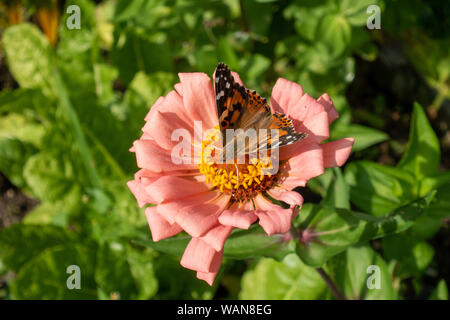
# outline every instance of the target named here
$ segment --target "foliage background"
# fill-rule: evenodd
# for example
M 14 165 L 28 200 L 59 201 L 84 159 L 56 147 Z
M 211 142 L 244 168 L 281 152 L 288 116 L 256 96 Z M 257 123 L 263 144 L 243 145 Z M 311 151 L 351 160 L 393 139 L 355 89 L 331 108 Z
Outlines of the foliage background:
M 191 0 L 1 1 L 0 126 L 0 299 L 329 299 L 335 298 L 316 268 L 321 267 L 344 296 L 357 299 L 448 299 L 450 260 L 450 172 L 450 55 L 450 3 L 434 0 L 314 0 L 271 1 L 264 0 L 195 1 Z M 125 185 L 136 170 L 134 155 L 127 150 L 139 135 L 146 114 L 155 100 L 173 88 L 177 72 L 202 71 L 210 75 L 220 60 L 238 72 L 246 85 L 268 97 L 278 76 L 300 83 L 305 91 L 316 98 L 327 91 L 341 115 L 331 128 L 331 140 L 352 135 L 356 140 L 352 155 L 345 168 L 330 170 L 299 190 L 307 202 L 294 224 L 298 230 L 316 232 L 320 241 L 281 243 L 277 237 L 262 237 L 260 228 L 233 235 L 227 246 L 224 264 L 213 288 L 196 279 L 194 273 L 179 266 L 179 256 L 187 239 L 183 237 L 152 244 L 144 214 Z M 66 267 L 74 263 L 82 269 L 82 290 L 66 289 Z M 367 265 L 381 266 L 382 290 L 367 290 Z M 367 6 L 375 4 L 381 8 L 381 30 L 366 29 Z M 73 3 L 81 8 L 81 30 L 68 30 L 66 8 Z

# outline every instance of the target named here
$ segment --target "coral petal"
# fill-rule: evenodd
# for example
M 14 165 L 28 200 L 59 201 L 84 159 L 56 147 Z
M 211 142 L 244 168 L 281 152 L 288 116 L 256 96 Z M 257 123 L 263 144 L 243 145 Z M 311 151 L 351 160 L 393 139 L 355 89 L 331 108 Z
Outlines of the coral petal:
M 336 120 L 339 116 L 337 111 L 331 99 L 328 94 L 324 93 L 317 101 L 317 102 L 324 106 L 325 109 L 328 115 L 328 119 L 330 124 Z
M 146 192 L 154 198 L 157 203 L 161 203 L 177 199 L 180 199 L 203 192 L 207 191 L 209 187 L 205 185 L 205 184 L 175 176 L 162 176 L 156 180 L 146 188 Z
M 273 88 L 271 98 L 271 106 L 273 111 L 284 113 L 290 115 L 294 110 L 294 108 L 303 95 L 303 91 L 302 87 L 298 84 L 280 77 Z
M 226 240 L 232 231 L 233 227 L 221 225 L 220 225 L 216 227 L 215 227 L 207 232 L 204 236 L 200 237 L 200 239 L 204 241 L 214 248 L 217 251 L 221 251 L 223 248 Z
M 253 223 L 257 220 L 257 216 L 255 214 L 253 210 L 252 211 L 239 209 L 231 209 L 227 210 L 224 210 L 219 217 L 219 221 L 222 225 L 231 226 L 242 229 L 248 229 L 252 223 Z
M 193 237 L 186 248 L 182 257 L 180 264 L 185 268 L 200 272 L 207 273 L 213 272 L 214 273 L 218 272 L 222 260 L 223 252 L 221 251 L 218 252 L 204 241 L 198 238 Z
M 345 138 L 339 140 L 326 143 L 320 145 L 323 150 L 324 166 L 328 168 L 339 166 L 342 166 L 347 160 L 349 156 L 353 146 L 354 142 L 354 138 Z
M 156 207 L 148 207 L 145 211 L 146 216 L 151 232 L 153 241 L 158 241 L 172 236 L 177 234 L 183 230 L 179 225 L 175 224 L 171 224 L 162 216 L 158 212 Z

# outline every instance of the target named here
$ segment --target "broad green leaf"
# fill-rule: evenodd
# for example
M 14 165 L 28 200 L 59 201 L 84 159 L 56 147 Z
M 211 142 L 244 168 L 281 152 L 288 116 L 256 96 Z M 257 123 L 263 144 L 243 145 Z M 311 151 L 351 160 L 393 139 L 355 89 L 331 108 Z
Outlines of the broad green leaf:
M 111 59 L 113 63 L 119 70 L 119 76 L 123 83 L 129 84 L 138 71 L 149 73 L 160 71 L 171 72 L 173 68 L 171 57 L 172 53 L 168 44 L 167 35 L 161 33 L 157 34 L 153 33 L 149 34 L 132 28 L 128 28 L 120 34 L 121 39 L 116 39 L 115 44 L 110 54 Z
M 40 124 L 36 122 L 28 120 L 22 115 L 12 113 L 14 114 L 9 114 L 0 118 L 0 139 L 3 138 L 17 139 L 25 143 L 29 143 L 37 147 L 41 146 L 41 141 L 44 134 L 45 128 Z
M 284 235 L 273 235 L 269 237 L 260 226 L 254 225 L 248 230 L 240 230 L 233 232 L 225 244 L 224 249 L 224 257 L 236 259 L 242 259 L 261 256 L 270 256 L 278 259 L 283 257 L 294 250 L 292 242 L 287 242 Z
M 249 28 L 249 31 L 256 36 L 265 37 L 270 30 L 273 14 L 276 9 L 274 5 L 266 0 L 267 1 L 244 1 L 241 6 L 243 11 L 241 13 L 245 18 Z
M 332 140 L 335 140 L 348 137 L 354 137 L 355 141 L 352 151 L 359 151 L 367 148 L 375 144 L 388 140 L 389 136 L 385 133 L 381 131 L 375 129 L 360 125 L 354 124 L 344 124 L 336 126 L 331 130 L 330 135 Z
M 332 181 L 327 190 L 326 194 L 321 203 L 323 205 L 339 208 L 350 209 L 350 196 L 349 187 L 346 182 L 340 168 L 333 168 L 334 176 Z
M 399 163 L 398 167 L 411 172 L 413 174 L 418 178 L 435 175 L 438 171 L 441 157 L 439 141 L 432 127 L 431 126 L 423 109 L 418 103 L 415 103 L 412 116 L 409 141 L 407 149 Z
M 306 39 L 310 41 L 314 41 L 316 36 L 317 29 L 322 18 L 329 11 L 329 7 L 325 3 L 325 1 L 312 1 L 311 5 L 307 5 L 303 0 L 301 3 L 294 3 L 288 6 L 284 11 L 284 16 L 288 19 L 294 18 L 296 31 L 299 35 Z
M 57 226 L 64 227 L 68 225 L 70 213 L 67 209 L 65 203 L 61 202 L 45 202 L 40 204 L 27 214 L 22 221 L 24 224 L 31 225 L 42 225 L 51 224 Z
M 95 246 L 84 246 L 67 242 L 62 242 L 57 245 L 40 252 L 35 257 L 27 259 L 27 263 L 18 271 L 16 279 L 11 283 L 11 294 L 14 299 L 93 299 L 97 298 L 97 292 L 94 278 L 95 262 Z M 73 265 L 80 267 L 80 289 L 68 289 L 67 282 L 72 273 L 67 273 L 67 268 Z
M 448 289 L 446 283 L 444 279 L 441 279 L 438 284 L 432 293 L 429 298 L 431 300 L 448 300 L 449 298 Z
M 377 300 L 387 300 L 396 299 L 396 293 L 393 288 L 390 274 L 387 266 L 384 260 L 368 245 L 350 247 L 345 251 L 329 260 L 327 264 L 330 271 L 331 276 L 335 281 L 338 287 L 346 297 L 350 299 Z
M 38 88 L 49 89 L 49 80 L 52 74 L 51 69 L 52 64 L 51 59 L 51 47 L 43 33 L 34 25 L 26 23 L 10 27 L 3 33 L 2 42 L 8 63 L 9 69 L 22 88 Z
M 0 231 L 0 256 L 3 262 L 8 268 L 17 272 L 25 263 L 38 255 L 46 249 L 67 243 L 71 243 L 76 239 L 74 235 L 70 234 L 62 228 L 51 226 L 42 225 L 38 226 L 30 226 L 22 224 L 15 224 Z
M 95 278 L 98 285 L 98 290 L 102 291 L 102 296 L 107 297 L 112 297 L 116 296 L 122 299 L 129 299 L 136 298 L 137 292 L 137 287 L 131 272 L 129 263 L 126 258 L 126 254 L 127 254 L 125 246 L 118 242 L 111 242 L 100 247 L 97 253 L 97 263 L 95 271 Z
M 425 215 L 437 219 L 450 218 L 450 196 L 449 198 L 450 190 L 450 182 L 438 188 L 436 192 L 435 200 L 425 211 Z
M 345 175 L 347 183 L 350 185 L 351 201 L 360 208 L 365 211 L 377 215 L 382 215 L 402 205 L 411 201 L 419 196 L 418 192 L 414 189 L 417 185 L 415 178 L 411 173 L 395 168 L 367 161 L 357 161 L 349 164 L 346 168 Z
M 158 283 L 157 279 L 155 275 L 154 266 L 154 254 L 151 249 L 141 250 L 137 250 L 128 246 L 127 251 L 127 260 L 130 267 L 131 272 L 138 289 L 137 299 L 149 299 L 155 295 L 158 289 Z
M 351 38 L 351 27 L 344 15 L 330 13 L 323 18 L 320 23 L 316 36 L 318 37 L 317 40 L 322 42 L 326 44 L 332 54 L 333 57 L 338 57 L 344 53 L 350 42 Z
M 296 251 L 302 261 L 311 266 L 318 267 L 322 266 L 329 258 L 343 251 L 350 246 L 368 241 L 369 240 L 383 237 L 390 234 L 401 232 L 411 227 L 416 219 L 422 214 L 424 209 L 433 200 L 434 192 L 425 197 L 397 209 L 386 216 L 376 217 L 366 214 L 355 212 L 345 209 L 340 209 L 308 204 L 304 205 L 294 223 L 295 228 L 297 228 L 299 240 L 296 247 Z
M 277 258 L 282 258 L 287 254 L 294 251 L 292 243 L 286 241 L 283 235 L 274 235 L 269 237 L 259 226 L 255 225 L 247 230 L 234 230 L 225 243 L 224 250 L 224 257 L 234 259 L 243 259 L 264 256 L 269 256 Z M 190 236 L 179 236 L 170 238 L 156 242 L 149 240 L 135 240 L 135 243 L 153 248 L 155 250 L 174 255 L 181 256 L 191 238 Z
M 54 201 L 65 201 L 66 206 L 71 207 L 76 207 L 81 198 L 81 191 L 82 177 L 67 156 L 55 153 L 44 152 L 40 152 L 29 159 L 26 164 L 24 170 L 24 175 L 28 184 L 35 195 L 41 200 Z
M 395 269 L 395 275 L 401 278 L 405 278 L 419 274 L 424 271 L 427 266 L 431 263 L 434 255 L 434 248 L 424 241 L 419 241 L 413 238 L 409 235 L 401 234 L 388 236 L 382 239 L 383 254 L 387 260 L 395 260 L 398 264 Z
M 345 16 L 348 22 L 352 25 L 357 26 L 361 26 L 365 25 L 367 20 L 370 15 L 367 12 L 367 8 L 371 5 L 379 5 L 379 1 L 375 0 L 338 0 L 339 5 L 339 9 L 341 13 Z
M 179 260 L 166 255 L 161 255 L 155 259 L 155 274 L 158 280 L 158 291 L 155 297 L 157 299 L 184 299 L 193 300 L 191 299 L 205 300 L 213 298 L 217 286 L 215 285 L 211 287 L 205 282 L 196 278 L 195 276 L 195 272 L 184 268 L 179 264 Z M 215 282 L 217 285 L 218 281 Z
M 239 295 L 239 299 L 258 300 L 308 300 L 323 299 L 329 296 L 328 289 L 324 281 L 315 269 L 306 265 L 294 254 L 289 254 L 283 260 L 279 262 L 269 258 L 264 258 L 258 261 L 254 267 L 244 273 L 241 283 L 241 291 Z
M 27 186 L 26 180 L 23 173 L 23 169 L 25 164 L 29 157 L 30 157 L 37 152 L 36 148 L 29 144 L 23 143 L 16 139 L 10 139 L 0 138 L 0 171 L 4 173 L 16 186 L 24 188 Z

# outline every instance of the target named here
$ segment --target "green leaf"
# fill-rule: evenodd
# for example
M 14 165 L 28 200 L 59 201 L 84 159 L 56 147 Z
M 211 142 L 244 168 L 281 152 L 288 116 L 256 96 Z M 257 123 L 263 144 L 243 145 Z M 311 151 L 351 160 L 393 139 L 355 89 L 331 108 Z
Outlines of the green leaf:
M 241 285 L 240 299 L 256 300 L 308 300 L 323 299 L 328 296 L 328 289 L 325 283 L 315 269 L 306 265 L 294 254 L 289 254 L 283 260 L 279 262 L 269 258 L 263 258 L 251 269 L 245 272 L 242 278 Z
M 360 125 L 352 124 L 344 124 L 333 127 L 330 133 L 330 140 L 337 140 L 342 138 L 351 137 L 355 138 L 355 142 L 352 151 L 358 151 L 363 150 L 371 146 L 389 139 L 389 136 L 385 133 L 381 131 L 375 129 Z
M 33 145 L 39 147 L 41 144 L 42 137 L 44 136 L 44 132 L 45 128 L 41 124 L 31 121 L 30 121 L 21 115 L 12 113 L 7 115 L 0 118 L 0 138 L 9 138 L 14 139 L 14 138 Z
M 379 5 L 378 0 L 356 0 L 358 1 L 350 0 L 343 0 L 339 2 L 339 8 L 341 13 L 345 15 L 348 22 L 352 25 L 357 26 L 361 26 L 365 25 L 367 20 L 370 15 L 367 12 L 367 8 L 371 5 Z
M 7 228 L 3 229 L 0 233 L 0 256 L 5 266 L 11 270 L 18 271 L 25 263 L 38 255 L 44 250 L 56 246 L 74 241 L 75 237 L 59 227 L 42 225 L 38 226 L 30 226 L 22 224 L 14 224 Z
M 120 40 L 115 41 L 115 45 L 110 54 L 112 62 L 119 69 L 119 76 L 123 83 L 129 84 L 137 72 L 141 71 L 145 73 L 150 73 L 158 71 L 171 72 L 173 68 L 171 57 L 172 53 L 168 44 L 167 35 L 162 33 L 156 34 L 155 33 L 149 34 L 133 28 L 128 28 L 120 34 Z
M 195 277 L 195 272 L 184 268 L 179 264 L 179 260 L 169 256 L 161 255 L 155 261 L 155 274 L 158 280 L 158 291 L 155 298 L 160 299 L 184 299 L 193 300 L 191 299 L 206 300 L 212 298 L 216 289 L 217 285 L 211 287 L 204 281 L 200 280 Z
M 126 258 L 126 248 L 121 243 L 115 242 L 102 245 L 99 249 L 97 255 L 97 263 L 95 271 L 95 278 L 98 285 L 98 289 L 102 291 L 102 296 L 109 297 L 116 295 L 121 299 L 130 299 L 135 298 L 138 290 L 130 269 L 130 266 Z
M 154 260 L 154 254 L 151 249 L 141 250 L 137 250 L 128 246 L 127 251 L 127 260 L 130 267 L 131 272 L 138 288 L 138 292 L 137 299 L 149 299 L 155 295 L 158 289 L 158 282 L 155 273 Z
M 3 46 L 8 63 L 9 69 L 20 86 L 24 88 L 40 88 L 47 89 L 50 87 L 48 82 L 52 75 L 51 68 L 51 47 L 43 33 L 34 25 L 27 23 L 22 24 L 10 27 L 4 33 L 2 39 Z
M 64 227 L 68 225 L 69 219 L 69 215 L 70 211 L 68 211 L 65 202 L 45 202 L 40 204 L 27 214 L 22 221 L 24 224 L 35 225 L 40 225 L 51 224 L 57 226 Z
M 395 275 L 402 279 L 422 273 L 431 262 L 434 255 L 434 248 L 424 241 L 419 241 L 413 238 L 409 235 L 401 234 L 388 236 L 382 239 L 383 254 L 387 260 L 395 260 L 398 264 L 395 269 Z
M 393 288 L 390 274 L 387 266 L 384 260 L 368 245 L 349 248 L 344 252 L 332 258 L 327 264 L 330 270 L 330 274 L 342 292 L 346 297 L 351 299 L 378 300 L 385 300 L 396 299 L 396 293 Z M 377 283 L 376 277 L 379 277 L 379 288 L 376 287 Z
M 279 259 L 283 257 L 294 250 L 291 242 L 287 242 L 284 235 L 273 235 L 269 237 L 260 226 L 255 225 L 247 230 L 240 230 L 233 232 L 227 240 L 224 247 L 224 257 L 236 259 L 243 259 L 261 256 L 270 256 Z
M 444 279 L 441 279 L 436 287 L 433 291 L 429 298 L 429 300 L 447 300 L 449 299 L 448 290 L 446 283 Z
M 81 198 L 81 193 L 82 177 L 67 156 L 55 153 L 44 152 L 40 152 L 29 159 L 24 168 L 24 175 L 28 184 L 35 195 L 40 199 L 46 201 L 64 201 L 67 206 L 72 206 L 76 207 Z
M 225 243 L 224 250 L 224 257 L 234 259 L 244 259 L 263 256 L 268 256 L 278 258 L 282 258 L 287 254 L 294 251 L 292 243 L 286 241 L 283 235 L 274 235 L 269 237 L 260 226 L 255 225 L 247 230 L 234 230 Z M 148 240 L 135 240 L 135 243 L 155 249 L 155 250 L 174 255 L 181 256 L 191 238 L 190 236 L 178 236 L 155 242 Z
M 0 171 L 4 173 L 16 186 L 24 188 L 27 186 L 26 179 L 24 178 L 23 171 L 24 166 L 29 157 L 36 153 L 36 148 L 29 144 L 23 143 L 16 139 L 10 139 L 0 138 Z
M 334 175 L 333 176 L 333 180 L 328 188 L 325 196 L 321 202 L 322 205 L 339 208 L 350 209 L 350 196 L 349 187 L 346 182 L 340 168 L 333 168 Z
M 369 240 L 383 237 L 389 234 L 398 233 L 403 231 L 411 227 L 416 219 L 421 215 L 424 209 L 433 200 L 434 192 L 425 197 L 413 202 L 398 209 L 385 216 L 379 217 L 351 211 L 346 209 L 339 209 L 309 204 L 304 205 L 294 223 L 295 228 L 299 230 L 298 236 L 300 241 L 297 243 L 296 251 L 302 261 L 311 266 L 318 267 L 322 266 L 329 258 L 343 251 L 350 246 L 368 241 Z
M 441 158 L 439 141 L 432 127 L 431 126 L 423 109 L 418 103 L 415 103 L 411 123 L 409 142 L 406 152 L 403 156 L 398 165 L 398 167 L 408 171 L 415 175 L 418 179 L 428 176 L 437 175 Z
M 18 271 L 16 279 L 11 283 L 11 295 L 15 299 L 96 299 L 97 295 L 96 286 L 94 278 L 95 262 L 95 247 L 87 247 L 76 244 L 62 242 L 58 245 L 40 252 L 36 257 L 27 259 L 27 263 Z M 67 272 L 67 268 L 72 265 L 76 265 L 80 268 L 81 278 L 81 289 L 69 289 L 67 285 L 67 281 L 71 274 Z
M 316 36 L 319 38 L 316 40 L 323 42 L 329 49 L 333 57 L 338 57 L 344 53 L 350 42 L 351 38 L 351 27 L 345 17 L 339 14 L 334 14 L 332 13 L 325 16 L 321 21 Z
M 428 208 L 426 208 L 425 214 L 430 217 L 437 219 L 442 219 L 450 217 L 450 197 L 448 196 L 450 193 L 450 182 L 438 188 L 436 193 L 435 200 Z
M 411 173 L 395 168 L 367 161 L 360 161 L 351 163 L 346 167 L 345 176 L 347 182 L 350 186 L 351 200 L 358 207 L 367 212 L 377 215 L 382 215 L 402 205 L 411 201 L 419 196 L 418 191 L 414 190 L 417 186 L 415 178 Z

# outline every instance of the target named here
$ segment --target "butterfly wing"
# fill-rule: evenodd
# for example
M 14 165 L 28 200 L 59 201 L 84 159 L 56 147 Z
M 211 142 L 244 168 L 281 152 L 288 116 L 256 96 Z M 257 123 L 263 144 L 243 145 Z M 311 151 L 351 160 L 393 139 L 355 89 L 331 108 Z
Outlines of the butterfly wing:
M 232 144 L 234 151 L 234 155 L 238 155 L 242 153 L 248 154 L 264 148 L 279 148 L 297 142 L 308 136 L 304 133 L 296 132 L 293 123 L 286 115 L 279 113 L 271 114 L 270 109 L 265 98 L 263 98 L 254 91 L 250 91 L 243 86 L 235 82 L 230 70 L 225 64 L 220 62 L 215 72 L 215 85 L 216 103 L 219 121 L 219 125 L 224 142 L 226 135 L 226 129 L 240 130 L 231 141 L 227 141 L 223 148 L 225 150 Z M 255 140 L 238 146 L 237 140 L 250 129 L 254 129 L 258 135 L 260 129 L 267 129 L 267 136 L 259 137 Z M 271 129 L 278 129 L 277 134 L 271 138 Z

